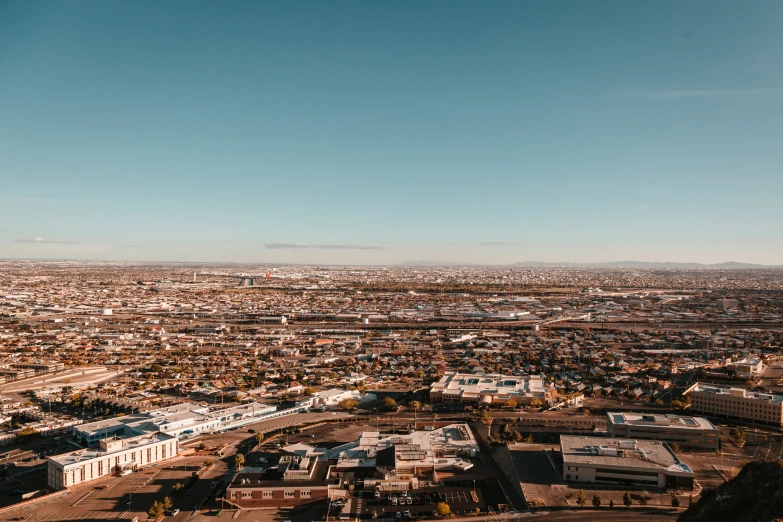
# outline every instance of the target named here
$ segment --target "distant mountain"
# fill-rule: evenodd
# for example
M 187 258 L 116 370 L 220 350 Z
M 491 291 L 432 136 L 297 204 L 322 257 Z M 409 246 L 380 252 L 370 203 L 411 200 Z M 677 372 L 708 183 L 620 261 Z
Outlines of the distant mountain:
M 471 266 L 471 264 L 467 263 L 452 262 L 442 261 L 408 260 L 403 262 L 398 265 L 401 266 L 415 266 L 424 267 L 447 266 Z
M 741 269 L 764 268 L 783 268 L 783 265 L 766 265 L 731 261 L 719 263 L 711 264 L 680 262 L 656 262 L 634 261 L 620 261 L 589 263 L 560 262 L 556 263 L 548 262 L 526 261 L 516 263 L 515 266 L 530 267 L 606 267 L 629 268 L 699 268 L 722 269 Z

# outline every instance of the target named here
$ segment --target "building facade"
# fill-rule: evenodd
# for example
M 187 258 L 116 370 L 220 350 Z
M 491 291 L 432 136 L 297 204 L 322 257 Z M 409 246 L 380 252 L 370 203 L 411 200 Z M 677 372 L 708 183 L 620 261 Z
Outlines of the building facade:
M 682 447 L 715 451 L 720 450 L 720 434 L 718 428 L 706 419 L 702 417 L 694 417 L 671 415 L 654 415 L 648 414 L 607 412 L 607 426 L 610 437 L 633 439 L 647 439 L 664 441 L 670 444 L 676 444 Z
M 696 383 L 683 393 L 691 397 L 691 410 L 698 412 L 748 422 L 752 422 L 783 427 L 783 396 L 751 391 L 743 388 L 729 387 Z
M 176 456 L 179 451 L 178 440 L 174 437 L 160 433 L 126 438 L 113 437 L 101 440 L 97 447 L 78 450 L 47 458 L 47 486 L 55 490 L 65 489 L 126 470 L 134 470 L 140 467 L 168 460 Z
M 661 489 L 676 489 L 693 490 L 694 472 L 685 464 L 681 462 L 666 442 L 619 439 L 610 439 L 599 437 L 568 436 L 563 435 L 561 439 L 561 452 L 563 459 L 563 480 L 574 482 L 601 483 L 638 486 Z

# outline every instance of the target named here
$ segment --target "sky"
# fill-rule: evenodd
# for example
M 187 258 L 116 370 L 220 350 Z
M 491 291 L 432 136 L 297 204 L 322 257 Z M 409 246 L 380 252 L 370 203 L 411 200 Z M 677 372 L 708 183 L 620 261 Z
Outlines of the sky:
M 710 262 L 739 261 L 783 265 L 783 1 L 763 1 L 432 1 L 101 1 L 12 0 L 0 3 L 0 258 L 343 264 L 393 264 L 408 261 L 502 264 L 531 260 L 585 262 L 624 260 Z

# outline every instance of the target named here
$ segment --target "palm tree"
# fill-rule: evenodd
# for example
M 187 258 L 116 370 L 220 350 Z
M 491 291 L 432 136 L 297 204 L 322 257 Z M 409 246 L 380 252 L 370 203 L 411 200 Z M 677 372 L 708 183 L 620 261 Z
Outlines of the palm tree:
M 236 470 L 240 470 L 245 461 L 244 455 L 240 453 L 239 453 L 235 455 L 235 460 Z
M 411 401 L 409 405 L 410 409 L 414 410 L 414 422 L 416 422 L 417 416 L 417 412 L 422 406 L 420 402 L 418 401 Z
M 257 445 L 259 445 L 263 442 L 264 438 L 264 434 L 260 432 L 258 432 L 254 435 Z

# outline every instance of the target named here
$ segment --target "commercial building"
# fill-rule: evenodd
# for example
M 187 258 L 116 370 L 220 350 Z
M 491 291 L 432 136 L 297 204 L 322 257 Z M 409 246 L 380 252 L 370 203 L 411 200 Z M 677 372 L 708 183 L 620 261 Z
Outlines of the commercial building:
M 607 412 L 607 426 L 610 437 L 633 439 L 648 439 L 665 441 L 670 444 L 675 443 L 682 447 L 717 451 L 720 447 L 720 432 L 710 421 L 702 417 L 697 417 L 670 415 Z
M 18 369 L 32 369 L 36 373 L 52 373 L 58 371 L 64 370 L 64 363 L 60 362 L 42 361 L 25 361 L 23 362 L 15 362 L 10 364 L 11 368 Z
M 762 374 L 764 367 L 763 360 L 759 358 L 754 358 L 746 357 L 735 361 L 729 362 L 725 365 L 726 369 L 734 371 L 737 377 L 744 378 L 748 378 L 758 376 Z
M 179 451 L 177 438 L 161 433 L 155 433 L 127 438 L 112 437 L 100 440 L 97 447 L 78 450 L 47 458 L 47 485 L 54 490 L 65 489 L 109 475 L 171 459 L 177 455 Z
M 116 435 L 129 436 L 156 433 L 165 433 L 175 437 L 184 437 L 220 431 L 291 413 L 289 410 L 279 411 L 273 406 L 253 402 L 235 406 L 212 410 L 207 407 L 192 403 L 183 403 L 151 411 L 103 420 L 73 427 L 73 438 L 88 446 L 92 446 L 102 439 Z
M 454 402 L 483 405 L 512 400 L 523 406 L 537 400 L 543 405 L 552 405 L 551 393 L 544 384 L 544 378 L 540 375 L 518 376 L 505 376 L 501 374 L 470 374 L 451 371 L 445 373 L 440 380 L 432 384 L 430 390 L 430 399 L 432 403 L 443 402 Z
M 683 393 L 691 397 L 691 407 L 693 411 L 749 422 L 754 422 L 783 427 L 783 396 L 751 391 L 743 388 L 729 387 L 696 383 Z
M 654 441 L 643 441 L 596 437 L 570 436 L 562 435 L 561 440 L 561 452 L 563 460 L 563 477 L 566 481 L 640 486 L 661 489 L 667 488 L 693 490 L 693 471 L 678 459 L 666 442 Z

